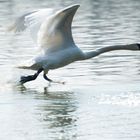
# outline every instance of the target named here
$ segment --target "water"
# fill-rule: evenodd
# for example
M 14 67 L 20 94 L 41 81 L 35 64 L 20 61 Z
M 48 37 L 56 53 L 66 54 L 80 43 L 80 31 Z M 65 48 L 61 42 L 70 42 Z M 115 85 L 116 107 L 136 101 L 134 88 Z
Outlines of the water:
M 14 67 L 19 63 L 32 57 L 36 51 L 34 45 L 27 32 L 21 35 L 12 35 L 8 33 L 5 33 L 6 26 L 16 17 L 25 11 L 45 7 L 49 8 L 53 7 L 58 9 L 75 3 L 74 1 L 57 1 L 53 0 L 49 1 L 45 0 L 40 1 L 38 0 L 31 1 L 25 0 L 4 0 L 0 2 L 0 69 L 1 67 L 0 80 L 0 139 L 3 140 L 59 140 L 94 140 L 116 140 L 120 139 L 129 140 L 140 140 L 140 86 L 140 52 L 123 51 L 119 51 L 107 53 L 96 58 L 81 62 L 74 63 L 63 68 L 50 72 L 49 75 L 52 79 L 66 81 L 65 85 L 52 84 L 50 87 L 47 82 L 41 76 L 35 81 L 25 84 L 25 86 L 16 86 L 16 82 L 22 74 L 32 74 L 32 71 L 20 70 Z M 118 1 L 110 0 L 103 1 L 97 0 L 78 0 L 76 3 L 80 3 L 81 6 L 74 19 L 73 26 L 73 35 L 76 43 L 82 50 L 87 51 L 108 45 L 125 44 L 140 42 L 139 37 L 140 39 L 140 1 L 136 0 L 123 0 L 125 1 L 117 0 Z

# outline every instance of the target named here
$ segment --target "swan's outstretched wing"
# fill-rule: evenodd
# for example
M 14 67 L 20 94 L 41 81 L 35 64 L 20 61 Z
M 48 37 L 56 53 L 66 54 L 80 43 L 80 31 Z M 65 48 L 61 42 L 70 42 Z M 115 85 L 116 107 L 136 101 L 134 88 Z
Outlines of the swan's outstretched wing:
M 34 13 L 35 12 L 37 11 L 31 11 L 33 12 L 26 13 L 21 16 L 17 18 L 16 19 L 13 24 L 8 27 L 8 31 L 12 31 L 16 33 L 19 32 L 24 31 L 27 27 L 25 25 L 25 17 Z
M 73 18 L 76 12 L 80 5 L 75 4 L 75 5 L 70 6 L 63 9 L 55 13 L 42 23 L 40 29 L 38 33 L 38 43 L 39 47 L 43 49 L 46 52 L 52 52 L 62 50 L 68 48 L 75 47 L 75 44 L 72 35 L 71 27 Z
M 35 42 L 37 42 L 38 30 L 39 32 L 40 27 L 44 20 L 48 17 L 53 13 L 53 9 L 47 8 L 45 9 L 43 9 L 37 10 L 23 14 L 23 15 L 17 18 L 11 26 L 9 26 L 8 31 L 12 31 L 16 33 L 18 32 L 22 32 L 23 31 L 27 28 L 29 29 L 32 37 Z
M 9 29 L 9 30 L 13 30 L 15 32 L 19 32 L 24 30 L 27 28 L 29 28 L 31 35 L 35 41 L 36 41 L 38 46 L 46 52 L 58 51 L 58 50 L 70 47 L 75 46 L 72 35 L 71 28 L 72 21 L 75 14 L 79 6 L 80 5 L 74 5 L 67 7 L 55 13 L 54 14 L 52 9 L 44 9 L 35 11 L 25 14 L 18 18 L 15 22 Z

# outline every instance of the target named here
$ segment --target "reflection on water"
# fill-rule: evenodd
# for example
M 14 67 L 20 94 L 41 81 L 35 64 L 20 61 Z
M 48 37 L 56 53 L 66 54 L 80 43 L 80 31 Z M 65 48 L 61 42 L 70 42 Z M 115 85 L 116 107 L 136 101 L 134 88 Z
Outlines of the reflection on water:
M 46 139 L 50 140 L 81 139 L 112 139 L 116 138 L 117 139 L 121 138 L 126 139 L 139 139 L 139 116 L 140 96 L 139 91 L 126 91 L 112 89 L 112 91 L 106 89 L 106 90 L 97 89 L 94 86 L 93 91 L 85 90 L 72 92 L 68 91 L 52 91 L 51 87 L 50 87 L 40 91 L 32 89 L 21 87 L 17 87 L 13 86 L 8 88 L 12 89 L 8 91 L 0 91 L 6 94 L 0 94 L 0 103 L 0 125 L 1 123 L 0 132 L 1 130 L 0 139 L 20 139 L 27 140 L 25 139 L 35 140 L 40 139 L 44 140 Z
M 61 8 L 76 3 L 72 0 L 62 1 L 35 0 L 33 1 L 23 0 L 8 0 L 4 1 L 0 1 L 0 65 L 1 70 L 0 77 L 1 77 L 0 84 L 0 139 L 5 140 L 13 139 L 14 140 L 58 140 L 89 139 L 104 140 L 127 139 L 136 140 L 140 139 L 140 118 L 139 120 L 140 113 L 139 109 L 140 103 L 140 75 L 140 56 L 139 52 L 123 51 L 111 52 L 90 60 L 75 63 L 58 70 L 50 72 L 49 75 L 52 79 L 66 81 L 66 85 L 52 84 L 50 87 L 47 82 L 40 76 L 37 80 L 27 84 L 25 86 L 15 86 L 15 84 L 19 79 L 20 76 L 26 74 L 32 74 L 32 71 L 20 70 L 14 67 L 20 62 L 30 58 L 36 53 L 36 49 L 32 49 L 35 45 L 29 38 L 28 33 L 18 34 L 13 36 L 5 32 L 5 28 L 11 21 L 14 18 L 24 11 L 28 11 L 43 7 L 60 9 Z M 97 48 L 109 45 L 133 43 L 136 42 L 140 42 L 140 8 L 139 10 L 140 1 L 138 0 L 131 1 L 131 0 L 118 1 L 110 0 L 103 1 L 97 0 L 79 0 L 75 2 L 81 4 L 81 6 L 76 15 L 73 24 L 73 32 L 74 40 L 81 49 L 87 51 Z
M 44 121 L 41 123 L 45 125 L 45 129 L 49 129 L 49 130 L 51 133 L 51 136 L 50 137 L 57 140 L 58 138 L 61 139 L 73 139 L 76 135 L 76 126 L 75 122 L 77 121 L 77 116 L 76 118 L 75 112 L 77 107 L 77 103 L 74 98 L 73 95 L 73 93 L 65 92 L 52 92 L 54 93 L 45 92 L 46 96 L 36 97 L 40 100 L 44 100 L 48 103 L 42 105 L 37 108 L 38 110 L 37 115 L 40 115 L 41 112 L 41 121 Z M 56 134 L 54 135 L 52 135 L 52 134 Z
M 59 91 L 55 92 L 47 91 L 46 87 L 43 91 L 39 92 L 35 90 L 29 89 L 25 89 L 22 87 L 13 87 L 13 90 L 6 93 L 6 95 L 1 95 L 1 97 L 5 100 L 0 102 L 0 114 L 1 112 L 0 119 L 1 126 L 0 129 L 1 130 L 0 137 L 2 139 L 7 139 L 11 138 L 14 139 L 18 139 L 22 136 L 22 139 L 31 139 L 29 140 L 36 139 L 34 140 L 40 139 L 45 140 L 46 138 L 52 140 L 52 139 L 56 140 L 61 139 L 72 139 L 76 137 L 76 122 L 78 118 L 77 119 L 76 111 L 78 102 L 75 100 L 77 100 L 74 94 L 74 93 L 66 91 L 60 92 Z

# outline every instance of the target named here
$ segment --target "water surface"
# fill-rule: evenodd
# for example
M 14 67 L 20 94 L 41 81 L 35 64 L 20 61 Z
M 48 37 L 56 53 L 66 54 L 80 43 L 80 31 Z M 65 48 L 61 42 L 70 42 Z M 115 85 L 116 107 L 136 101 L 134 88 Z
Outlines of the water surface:
M 0 140 L 39 140 L 45 140 L 82 140 L 86 139 L 91 140 L 116 140 L 120 139 L 129 140 L 140 140 L 140 109 L 139 111 L 140 103 L 140 52 L 122 51 L 110 52 L 102 55 L 96 58 L 81 62 L 77 62 L 60 69 L 50 72 L 49 75 L 52 79 L 66 81 L 65 85 L 52 84 L 50 87 L 47 82 L 41 76 L 35 81 L 25 84 L 25 86 L 16 86 L 16 83 L 19 79 L 21 75 L 34 73 L 32 71 L 20 70 L 15 67 L 18 63 L 31 58 L 36 52 L 35 45 L 29 36 L 28 31 L 22 34 L 12 35 L 5 32 L 5 28 L 13 19 L 26 11 L 28 11 L 43 7 L 60 9 L 71 4 L 75 4 L 74 0 L 60 1 L 50 0 L 52 1 L 42 0 L 43 1 L 36 0 L 32 1 L 24 0 L 8 0 L 4 1 L 0 1 L 0 65 L 1 70 L 0 77 L 1 77 L 0 84 Z M 119 0 L 115 1 L 111 0 L 102 1 L 98 0 L 80 0 L 75 1 L 81 5 L 74 19 L 72 30 L 75 42 L 84 51 L 89 51 L 101 47 L 118 44 L 126 44 L 140 42 L 140 1 L 136 0 L 125 0 L 123 1 Z

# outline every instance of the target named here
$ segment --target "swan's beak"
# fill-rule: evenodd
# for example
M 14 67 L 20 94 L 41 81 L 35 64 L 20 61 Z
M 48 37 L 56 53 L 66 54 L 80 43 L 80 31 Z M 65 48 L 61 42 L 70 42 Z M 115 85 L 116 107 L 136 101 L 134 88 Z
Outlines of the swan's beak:
M 55 19 L 57 19 L 57 24 L 59 27 L 64 25 L 71 26 L 72 21 L 75 14 L 77 10 L 77 9 L 81 6 L 77 4 L 75 5 L 74 5 L 67 7 L 66 8 L 59 11 L 55 14 Z

